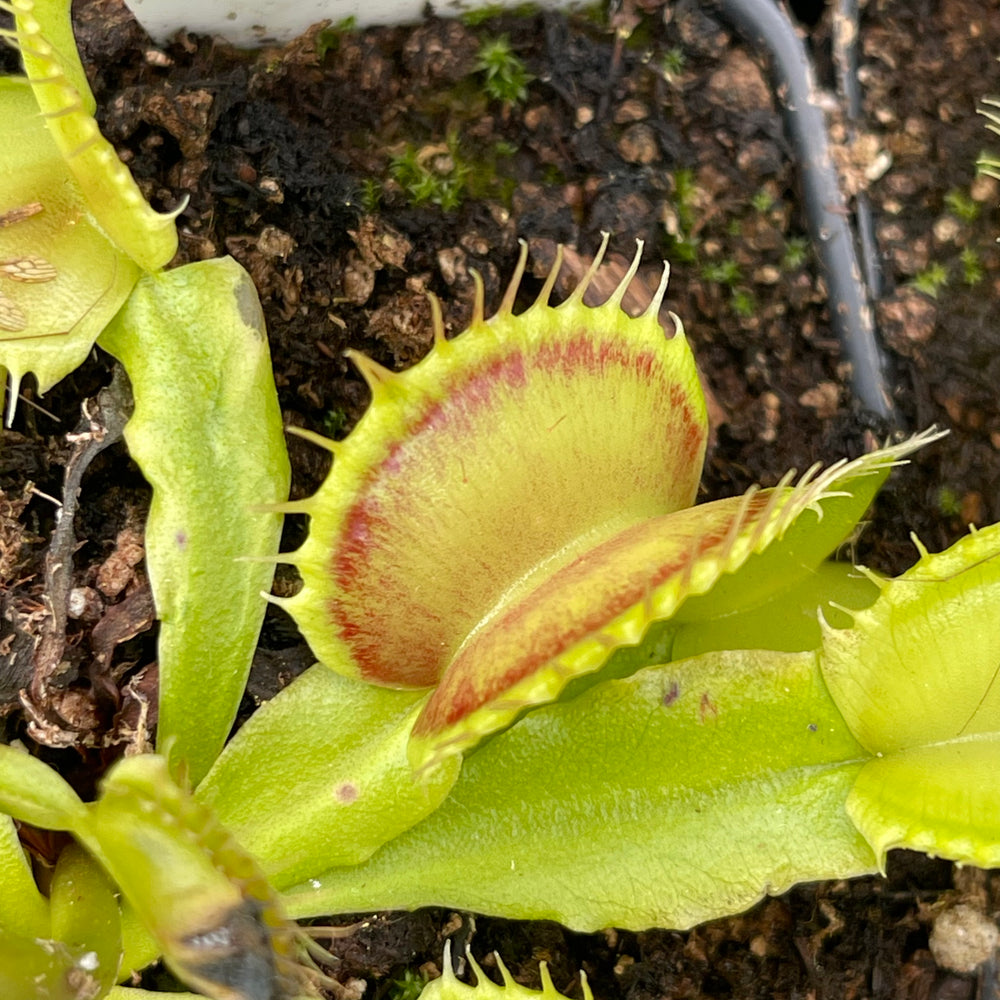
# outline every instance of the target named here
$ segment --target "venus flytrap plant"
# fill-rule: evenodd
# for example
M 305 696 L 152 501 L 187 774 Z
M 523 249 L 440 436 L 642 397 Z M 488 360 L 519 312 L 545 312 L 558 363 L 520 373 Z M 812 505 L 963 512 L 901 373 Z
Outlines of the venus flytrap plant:
M 821 630 L 807 621 L 785 655 L 773 653 L 804 582 L 828 573 L 821 561 L 855 526 L 890 467 L 934 434 L 758 492 L 691 508 L 705 436 L 705 415 L 689 350 L 680 328 L 668 340 L 656 320 L 662 288 L 648 315 L 632 321 L 617 307 L 639 258 L 619 289 L 597 310 L 581 304 L 589 278 L 558 308 L 547 303 L 555 271 L 533 307 L 517 318 L 511 312 L 522 264 L 497 315 L 486 321 L 479 303 L 470 330 L 447 342 L 440 330 L 433 353 L 407 373 L 392 374 L 356 357 L 372 388 L 373 406 L 345 442 L 316 441 L 335 453 L 332 475 L 316 497 L 280 508 L 310 514 L 310 540 L 290 557 L 305 578 L 301 594 L 284 601 L 324 660 L 253 716 L 227 748 L 197 792 L 261 862 L 296 916 L 437 902 L 512 916 L 554 917 L 579 928 L 689 924 L 747 906 L 769 886 L 875 868 L 875 856 L 842 810 L 865 755 L 825 690 L 815 653 Z M 346 714 L 351 731 L 373 729 L 389 753 L 378 763 L 364 751 L 322 749 L 321 725 L 338 734 Z M 434 794 L 392 814 L 393 829 L 378 807 L 390 789 L 414 788 L 406 757 Z M 634 672 L 704 648 L 707 630 L 723 650 L 755 632 L 761 651 L 719 654 Z M 873 582 L 838 575 L 846 604 L 859 608 L 875 597 Z M 662 463 L 630 461 L 630 440 L 654 441 Z M 297 760 L 308 792 L 297 802 L 281 784 Z M 622 830 L 633 847 L 605 863 L 607 832 Z M 414 689 L 363 699 L 360 681 Z M 521 526 L 514 537 L 497 533 L 496 522 Z M 467 754 L 461 773 L 442 769 Z
M 657 322 L 667 275 L 645 315 L 631 320 L 618 308 L 640 257 L 603 307 L 582 304 L 600 259 L 562 306 L 548 304 L 559 262 L 528 312 L 512 313 L 525 256 L 496 315 L 486 320 L 481 287 L 470 329 L 449 342 L 435 306 L 435 347 L 425 360 L 401 375 L 354 355 L 373 393 L 373 406 L 345 442 L 316 441 L 334 453 L 333 473 L 314 498 L 286 505 L 287 468 L 259 308 L 246 275 L 229 261 L 158 271 L 163 262 L 129 229 L 156 222 L 124 193 L 84 115 L 90 94 L 73 58 L 65 4 L 13 3 L 34 88 L 53 87 L 35 106 L 56 122 L 54 171 L 68 169 L 82 193 L 72 212 L 92 212 L 129 287 L 95 333 L 129 370 L 137 405 L 125 439 L 156 490 L 145 542 L 162 627 L 160 745 L 172 755 L 128 758 L 106 775 L 95 803 L 84 803 L 51 769 L 16 749 L 0 746 L 0 809 L 24 823 L 73 834 L 47 896 L 34 885 L 12 822 L 0 824 L 0 962 L 8 995 L 125 1000 L 165 996 L 110 984 L 160 955 L 189 985 L 218 1000 L 288 1000 L 317 993 L 302 938 L 285 917 L 439 903 L 507 916 L 556 918 L 575 928 L 685 926 L 739 909 L 796 881 L 878 870 L 887 849 L 900 843 L 976 864 L 998 862 L 996 637 L 976 627 L 1000 595 L 1000 528 L 986 529 L 892 582 L 850 573 L 823 561 L 856 526 L 888 472 L 935 433 L 736 497 L 693 507 L 707 435 L 704 401 L 679 319 L 668 338 Z M 242 688 L 282 511 L 309 514 L 309 540 L 286 558 L 300 569 L 305 586 L 287 605 L 321 660 L 253 716 L 219 753 Z M 93 311 L 110 293 L 78 260 L 15 242 L 7 277 L 80 271 L 77 301 Z M 42 372 L 57 325 L 8 330 L 25 350 L 13 370 Z M 1 236 L 41 216 L 49 194 L 41 175 L 13 198 Z M 463 987 L 448 976 L 426 994 L 522 993 L 516 985 Z M 834 595 L 826 627 L 814 615 Z M 212 495 L 198 472 L 212 466 Z
M 656 321 L 665 281 L 645 317 L 631 321 L 618 308 L 639 256 L 608 304 L 591 310 L 581 300 L 598 262 L 568 301 L 556 309 L 548 304 L 555 268 L 534 308 L 516 318 L 512 310 L 524 258 L 496 317 L 484 320 L 481 292 L 471 330 L 446 342 L 439 319 L 433 354 L 409 372 L 396 376 L 359 357 L 375 403 L 347 443 L 321 442 L 335 453 L 334 474 L 315 499 L 275 509 L 306 511 L 312 520 L 309 542 L 292 558 L 306 579 L 302 593 L 288 603 L 325 663 L 298 680 L 245 725 L 198 788 L 198 798 L 228 825 L 300 916 L 328 908 L 369 864 L 376 871 L 430 831 L 439 848 L 454 842 L 434 829 L 457 813 L 479 818 L 464 836 L 491 857 L 478 824 L 504 824 L 476 812 L 477 789 L 503 790 L 502 778 L 526 786 L 501 798 L 505 821 L 531 815 L 527 852 L 511 886 L 483 871 L 483 910 L 517 914 L 543 909 L 578 927 L 598 923 L 681 925 L 748 904 L 767 885 L 870 868 L 871 854 L 846 819 L 820 844 L 775 814 L 775 769 L 786 775 L 781 793 L 806 827 L 844 801 L 856 743 L 821 698 L 811 715 L 837 736 L 815 741 L 801 725 L 778 762 L 740 747 L 725 789 L 702 738 L 724 693 L 740 730 L 818 685 L 799 661 L 732 671 L 725 659 L 676 669 L 665 688 L 656 674 L 594 684 L 588 692 L 517 718 L 532 707 L 575 692 L 585 676 L 626 673 L 673 656 L 671 645 L 706 621 L 733 622 L 815 572 L 823 557 L 852 530 L 891 465 L 921 443 L 919 439 L 777 488 L 691 509 L 707 435 L 704 405 L 680 321 L 668 339 Z M 98 804 L 50 825 L 70 829 L 111 875 L 155 939 L 153 948 L 126 932 L 125 956 L 163 954 L 193 984 L 227 998 L 243 968 L 268 959 L 278 941 L 255 915 L 231 963 L 207 978 L 184 941 L 212 942 L 232 931 L 226 916 L 236 904 L 231 877 L 169 801 L 183 800 L 159 764 L 160 797 L 111 777 Z M 602 761 L 616 761 L 615 744 L 639 717 L 662 747 L 687 747 L 703 764 L 694 786 L 723 804 L 705 820 L 734 809 L 775 849 L 748 866 L 746 850 L 729 851 L 687 812 L 685 795 L 657 789 L 658 776 L 639 771 L 633 797 L 647 787 L 645 832 L 611 885 L 649 868 L 668 849 L 681 860 L 661 870 L 672 886 L 687 872 L 687 891 L 626 900 L 615 894 L 590 911 L 552 889 L 572 882 L 554 845 L 569 842 L 548 783 L 586 747 Z M 189 321 L 223 264 L 145 277 L 101 341 L 126 362 L 136 384 L 137 408 L 128 442 L 141 462 L 154 461 L 158 430 L 178 420 L 176 369 L 219 371 Z M 154 510 L 149 528 L 150 568 L 173 566 L 167 578 L 182 589 L 190 584 L 189 522 Z M 230 275 L 223 307 L 239 314 L 214 325 L 251 344 L 258 326 L 252 296 Z M 609 782 L 583 767 L 563 780 L 567 796 L 606 814 Z M 177 642 L 206 642 L 202 607 L 167 601 L 165 631 L 176 623 Z M 171 733 L 169 684 L 182 695 L 204 697 L 197 674 L 177 670 L 163 654 L 165 729 Z M 580 856 L 603 849 L 605 830 L 577 817 Z M 698 868 L 718 873 L 691 884 L 681 847 L 686 839 L 701 850 Z M 207 898 L 211 911 L 162 902 L 172 878 L 185 887 L 181 900 Z M 833 776 L 821 780 L 806 766 L 817 753 L 833 755 Z M 203 768 L 217 750 L 187 742 L 183 758 Z M 649 726 L 650 701 L 671 708 L 676 684 L 678 711 Z M 142 340 L 164 320 L 179 331 L 170 343 Z M 241 617 L 212 622 L 222 643 L 240 628 Z M 15 815 L 44 822 L 13 795 L 4 806 Z M 461 753 L 513 723 L 479 750 L 460 771 Z M 434 852 L 422 849 L 413 879 L 434 866 Z M 166 883 L 153 871 L 165 855 L 175 858 Z M 660 460 L 635 463 L 636 439 Z M 201 434 L 212 413 L 194 410 L 189 417 Z M 225 385 L 205 382 L 203 396 L 214 403 Z M 519 527 L 514 537 L 497 533 L 497 520 Z M 262 995 L 286 996 L 288 987 L 272 983 Z M 241 451 L 224 438 L 213 454 Z M 177 442 L 189 446 L 194 432 L 181 428 Z M 121 838 L 145 830 L 136 849 Z M 424 892 L 410 878 L 397 891 Z M 247 592 L 234 577 L 225 594 Z M 433 894 L 451 892 L 435 875 Z M 693 727 L 688 699 L 698 699 Z

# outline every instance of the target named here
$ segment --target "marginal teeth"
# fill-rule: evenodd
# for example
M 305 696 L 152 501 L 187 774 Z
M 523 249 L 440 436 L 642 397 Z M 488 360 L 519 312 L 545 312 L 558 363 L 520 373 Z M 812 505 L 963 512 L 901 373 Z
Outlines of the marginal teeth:
M 428 298 L 432 316 L 432 323 L 434 336 L 435 346 L 439 347 L 446 342 L 446 332 L 444 326 L 442 309 L 440 301 L 436 295 L 429 293 Z
M 364 379 L 373 395 L 377 393 L 385 387 L 399 381 L 401 376 L 379 364 L 361 352 L 354 350 L 349 350 L 344 353 L 354 364 Z
M 519 257 L 512 276 L 496 315 L 508 315 L 512 313 L 519 287 L 525 271 L 528 253 L 528 247 L 527 242 L 521 239 Z M 476 285 L 476 298 L 473 325 L 483 321 L 483 291 L 481 278 Z M 545 305 L 555 280 L 554 273 L 550 273 L 537 304 Z M 552 272 L 557 272 L 561 259 L 562 249 L 560 245 L 557 252 L 556 264 Z
M 604 232 L 602 236 L 602 242 L 589 267 L 581 279 L 566 300 L 567 303 L 583 303 L 585 295 L 600 267 L 606 252 L 610 239 L 610 233 Z M 637 254 L 641 254 L 642 242 L 637 240 L 638 249 Z
M 333 454 L 337 453 L 339 446 L 337 442 L 314 431 L 304 428 L 290 425 L 285 428 L 287 433 L 306 440 L 327 451 Z

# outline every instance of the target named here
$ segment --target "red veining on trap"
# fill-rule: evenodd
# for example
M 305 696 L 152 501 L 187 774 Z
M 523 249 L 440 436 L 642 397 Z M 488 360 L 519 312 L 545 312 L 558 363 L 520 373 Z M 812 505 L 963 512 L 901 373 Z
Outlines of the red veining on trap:
M 539 345 L 537 353 L 538 369 L 547 374 L 556 374 L 568 378 L 578 377 L 581 373 L 588 376 L 603 375 L 614 365 L 642 382 L 649 382 L 662 368 L 659 357 L 653 351 L 632 349 L 625 338 L 595 340 L 582 331 L 566 341 L 549 341 Z
M 650 593 L 712 550 L 724 544 L 729 535 L 730 523 L 724 523 L 700 535 L 679 554 L 626 580 L 612 578 L 604 590 L 604 599 L 588 612 L 569 621 L 555 613 L 540 623 L 532 620 L 540 606 L 560 607 L 558 596 L 570 593 L 596 575 L 607 582 L 606 566 L 615 567 L 614 556 L 629 548 L 631 539 L 647 525 L 638 525 L 615 537 L 545 580 L 529 597 L 511 607 L 461 651 L 451 665 L 414 727 L 414 734 L 426 736 L 443 731 L 497 698 L 526 678 L 554 663 L 560 655 L 611 624 L 618 617 L 647 599 Z M 759 494 L 750 500 L 744 521 L 745 526 L 767 505 L 768 497 Z
M 582 380 L 579 398 L 567 397 L 567 404 L 587 407 L 587 382 L 619 378 L 625 385 L 659 383 L 670 401 L 670 428 L 664 427 L 664 438 L 675 454 L 694 465 L 704 442 L 704 429 L 695 416 L 687 392 L 664 371 L 664 359 L 653 350 L 637 349 L 625 337 L 596 339 L 583 328 L 571 336 L 540 343 L 527 354 L 523 349 L 508 350 L 449 384 L 445 399 L 427 400 L 421 412 L 412 404 L 415 414 L 406 436 L 388 446 L 386 457 L 369 471 L 367 480 L 343 520 L 339 539 L 331 551 L 330 570 L 341 594 L 327 601 L 328 620 L 348 647 L 362 676 L 370 680 L 417 686 L 435 685 L 463 636 L 451 635 L 447 621 L 429 619 L 417 596 L 407 590 L 407 580 L 393 577 L 392 546 L 407 543 L 397 524 L 419 516 L 419 504 L 427 498 L 410 498 L 402 488 L 411 465 L 426 464 L 430 449 L 415 444 L 430 433 L 440 452 L 460 451 L 463 442 L 483 433 L 491 414 L 513 398 L 528 407 L 533 379 L 564 381 Z M 547 625 L 532 637 L 532 649 L 541 643 L 546 651 L 539 659 L 528 657 L 491 682 L 487 699 L 536 668 L 576 640 L 558 627 L 546 641 Z M 618 595 L 610 614 L 607 605 L 596 610 L 591 620 L 580 624 L 581 636 L 599 627 L 635 602 L 631 595 Z M 461 554 L 452 563 L 442 566 L 442 572 L 461 573 Z M 454 458 L 451 472 L 460 479 L 465 467 Z M 503 523 L 503 511 L 497 512 L 497 523 Z M 503 435 L 503 425 L 494 430 Z
M 683 429 L 683 453 L 689 462 L 701 461 L 701 457 L 707 436 L 707 426 L 705 422 L 697 419 L 692 411 L 689 396 L 679 384 L 673 383 L 670 388 L 671 411 L 679 411 L 683 413 L 683 417 L 679 422 Z
M 414 628 L 409 639 L 411 655 L 404 663 L 386 664 L 382 637 L 396 626 L 393 617 L 398 590 L 405 582 L 372 574 L 372 553 L 384 547 L 386 537 L 392 532 L 392 522 L 383 514 L 379 500 L 366 494 L 351 508 L 339 546 L 333 551 L 333 568 L 337 581 L 347 594 L 352 593 L 352 587 L 362 590 L 376 597 L 369 614 L 363 614 L 357 605 L 335 597 L 327 602 L 328 621 L 351 651 L 361 675 L 370 680 L 416 687 L 430 686 L 435 683 L 442 667 L 440 663 L 440 643 L 436 642 L 425 626 Z

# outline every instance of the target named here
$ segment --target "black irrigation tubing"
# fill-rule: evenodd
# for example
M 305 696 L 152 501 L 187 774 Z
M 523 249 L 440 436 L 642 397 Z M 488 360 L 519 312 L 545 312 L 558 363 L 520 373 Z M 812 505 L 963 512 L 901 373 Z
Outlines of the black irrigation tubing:
M 901 422 L 886 384 L 886 363 L 876 338 L 873 313 L 868 291 L 860 268 L 850 214 L 831 155 L 824 113 L 816 98 L 817 90 L 813 69 L 803 42 L 784 10 L 773 0 L 714 0 L 712 5 L 748 42 L 769 57 L 775 91 L 783 108 L 787 132 L 798 162 L 809 230 L 828 290 L 831 321 L 851 368 L 850 385 L 860 405 L 882 420 L 890 430 L 901 430 Z
M 858 77 L 859 11 L 858 0 L 836 0 L 833 15 L 833 56 L 836 69 L 838 90 L 853 138 L 861 114 L 862 94 Z M 873 210 L 866 191 L 862 190 L 855 195 L 855 213 L 860 252 L 866 281 L 873 301 L 878 302 L 882 296 L 883 284 L 883 272 L 875 235 Z

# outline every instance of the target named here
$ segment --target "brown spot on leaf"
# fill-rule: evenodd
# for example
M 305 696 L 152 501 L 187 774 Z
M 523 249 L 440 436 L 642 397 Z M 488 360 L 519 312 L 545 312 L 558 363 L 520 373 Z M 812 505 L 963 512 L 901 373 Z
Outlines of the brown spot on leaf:
M 668 707 L 676 702 L 680 695 L 679 683 L 675 680 L 671 682 L 669 687 L 663 696 L 662 703 L 664 707 Z
M 347 805 L 351 804 L 357 800 L 359 793 L 356 785 L 347 781 L 336 788 L 335 796 L 340 803 Z
M 710 697 L 708 692 L 704 692 L 701 696 L 699 710 L 702 723 L 706 723 L 708 720 L 718 718 L 719 710 L 717 705 Z

